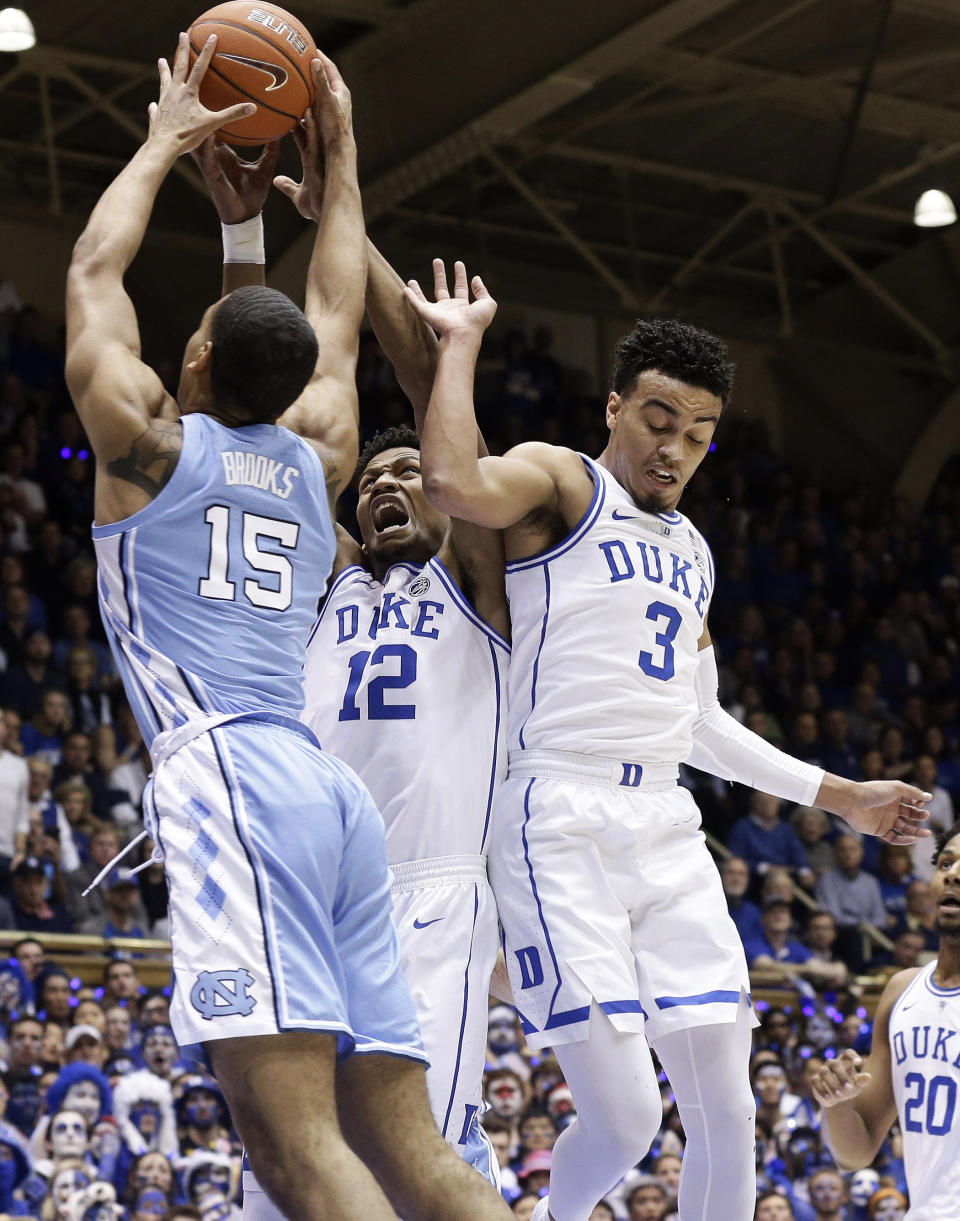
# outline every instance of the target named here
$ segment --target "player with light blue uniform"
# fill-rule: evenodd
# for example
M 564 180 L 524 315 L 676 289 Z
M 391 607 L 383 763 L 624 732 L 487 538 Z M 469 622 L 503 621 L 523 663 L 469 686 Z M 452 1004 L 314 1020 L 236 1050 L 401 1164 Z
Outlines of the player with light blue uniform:
M 871 1165 L 894 1122 L 899 1121 L 910 1206 L 907 1221 L 956 1221 L 960 1196 L 960 827 L 954 826 L 939 835 L 930 887 L 935 910 L 935 926 L 940 939 L 937 959 L 920 968 L 898 972 L 888 981 L 877 1007 L 870 1056 L 864 1061 L 850 1049 L 818 1070 L 811 1082 L 812 1093 L 823 1109 L 823 1132 L 838 1164 L 847 1171 Z
M 736 723 L 717 703 L 717 673 L 706 620 L 715 575 L 708 547 L 676 504 L 704 455 L 731 389 L 732 371 L 723 344 L 712 335 L 670 320 L 642 321 L 620 342 L 606 411 L 610 440 L 596 461 L 562 447 L 530 442 L 501 457 L 478 457 L 474 448 L 473 376 L 481 338 L 497 307 L 477 278 L 472 302 L 465 269 L 459 262 L 451 295 L 441 261 L 435 261 L 435 303 L 411 281 L 407 298 L 440 334 L 437 372 L 423 436 L 424 485 L 437 508 L 504 532 L 513 646 L 509 686 L 508 774 L 494 807 L 490 863 L 513 991 L 532 1047 L 552 1046 L 574 1097 L 578 1115 L 555 1145 L 549 1197 L 534 1208 L 534 1221 L 585 1221 L 595 1204 L 646 1152 L 663 1116 L 648 1039 L 669 1076 L 687 1137 L 679 1194 L 681 1221 L 747 1221 L 754 1209 L 754 1104 L 747 1074 L 754 1017 L 746 965 L 700 825 L 699 811 L 676 777 L 682 761 L 798 802 L 821 805 L 900 844 L 914 839 L 924 793 L 899 781 L 855 785 L 784 755 Z
M 478 1216 L 502 1216 L 502 1202 L 448 1150 L 431 1121 L 424 1082 L 424 1055 L 409 991 L 399 972 L 381 820 L 365 788 L 345 764 L 322 752 L 300 720 L 306 639 L 336 546 L 329 506 L 352 473 L 356 455 L 355 360 L 363 297 L 363 232 L 348 93 L 330 60 L 312 63 L 318 99 L 307 126 L 324 147 L 325 194 L 307 289 L 307 318 L 281 294 L 253 286 L 236 290 L 207 311 L 187 347 L 176 401 L 140 358 L 138 325 L 122 279 L 141 242 L 157 190 L 178 157 L 249 106 L 212 114 L 198 100 L 199 85 L 216 47 L 211 38 L 188 75 L 189 41 L 181 34 L 173 70 L 160 60 L 161 90 L 146 142 L 99 201 L 74 251 L 67 287 L 67 381 L 97 457 L 95 541 L 104 624 L 156 770 L 144 806 L 168 873 L 175 989 L 171 1017 L 180 1042 L 203 1042 L 260 1181 L 287 1217 L 391 1217 L 453 1216 L 449 1198 L 484 1189 L 472 1203 Z

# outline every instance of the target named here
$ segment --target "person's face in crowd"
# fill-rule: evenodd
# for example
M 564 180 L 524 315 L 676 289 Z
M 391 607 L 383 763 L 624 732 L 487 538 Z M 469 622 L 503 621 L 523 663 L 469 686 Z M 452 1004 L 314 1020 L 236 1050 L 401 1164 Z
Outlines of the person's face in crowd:
M 860 765 L 864 780 L 872 780 L 883 779 L 884 769 L 883 757 L 880 751 L 876 749 L 870 749 L 863 754 L 860 760 Z
M 732 857 L 727 859 L 722 863 L 720 873 L 724 892 L 730 899 L 740 899 L 745 893 L 749 884 L 749 869 L 746 862 L 742 858 Z
M 17 1024 L 10 1038 L 11 1053 L 18 1067 L 33 1067 L 40 1062 L 44 1036 L 43 1026 L 38 1022 L 26 1021 Z
M 874 1170 L 867 1168 L 855 1172 L 850 1179 L 848 1190 L 851 1203 L 861 1209 L 866 1208 L 870 1199 L 879 1186 L 879 1174 Z
M 41 1060 L 46 1064 L 53 1064 L 62 1062 L 64 1051 L 64 1033 L 62 1027 L 55 1022 L 50 1021 L 45 1025 L 41 1050 Z
M 206 1129 L 214 1125 L 217 1121 L 219 1113 L 219 1102 L 216 1095 L 211 1091 L 201 1087 L 190 1090 L 185 1098 L 185 1110 L 187 1122 L 193 1126 Z
M 687 484 L 708 451 L 722 408 L 721 399 L 702 388 L 694 387 L 654 370 L 644 370 L 621 393 L 610 391 L 606 407 L 606 420 L 610 433 L 607 451 L 613 473 L 641 508 L 653 512 L 671 510 L 678 503 Z
M 782 936 L 789 933 L 792 923 L 791 909 L 786 902 L 778 902 L 762 910 L 762 922 L 764 931 L 767 936 Z
M 92 861 L 101 869 L 107 865 L 117 854 L 119 850 L 119 842 L 117 836 L 112 832 L 99 832 L 91 837 L 89 845 L 89 854 Z
M 91 751 L 90 737 L 82 733 L 71 733 L 66 739 L 63 749 L 63 763 L 72 772 L 85 772 L 90 761 Z
M 509 1133 L 502 1131 L 493 1131 L 488 1133 L 488 1137 L 496 1155 L 499 1166 L 503 1168 L 508 1164 L 510 1152 L 510 1138 Z
M 513 1212 L 517 1221 L 529 1221 L 534 1208 L 538 1201 L 536 1196 L 532 1195 L 523 1195 L 515 1201 L 513 1208 Z
M 536 1170 L 530 1172 L 523 1181 L 524 1190 L 539 1196 L 547 1192 L 549 1186 L 550 1172 L 547 1170 Z
M 487 1093 L 489 1101 L 494 1112 L 502 1118 L 510 1120 L 516 1117 L 520 1112 L 524 1103 L 523 1089 L 518 1079 L 511 1075 L 502 1075 L 494 1078 L 488 1083 Z
M 129 1039 L 131 1027 L 131 1020 L 129 1011 L 121 1006 L 113 1006 L 106 1011 L 105 1018 L 104 1033 L 106 1042 L 109 1048 L 117 1051 L 125 1049 Z
M 844 834 L 839 836 L 834 845 L 834 853 L 838 868 L 849 874 L 853 874 L 858 871 L 863 859 L 864 852 L 862 843 L 857 837 Z
M 928 883 L 921 880 L 913 881 L 908 887 L 905 896 L 906 910 L 912 914 L 922 919 L 928 918 L 934 910 L 930 887 Z
M 946 939 L 955 944 L 960 940 L 960 834 L 948 841 L 937 857 L 934 875 L 929 887 L 930 899 L 935 915 L 935 928 L 942 939 Z
M 169 1025 L 169 1001 L 164 995 L 154 995 L 144 1002 L 140 1015 L 140 1025 L 144 1028 L 153 1025 Z
M 802 713 L 795 718 L 793 725 L 793 736 L 798 745 L 804 747 L 813 745 L 818 739 L 818 727 L 816 717 L 811 713 Z
M 885 845 L 882 851 L 881 862 L 881 871 L 884 877 L 893 882 L 900 882 L 909 875 L 912 869 L 912 859 L 909 850 L 899 846 Z
M 902 969 L 916 968 L 919 964 L 919 956 L 923 952 L 925 944 L 923 936 L 917 932 L 905 931 L 894 941 L 893 958 L 894 965 Z
M 760 1202 L 756 1210 L 755 1221 L 794 1221 L 794 1213 L 788 1201 L 783 1196 L 771 1197 Z
M 16 903 L 26 912 L 39 912 L 43 905 L 47 884 L 46 875 L 40 870 L 32 870 L 28 873 L 13 877 L 13 890 Z
M 41 999 L 43 1008 L 51 1019 L 57 1021 L 67 1018 L 70 1014 L 70 992 L 69 983 L 66 977 L 61 975 L 49 975 L 46 980 L 44 985 Z
M 40 757 L 33 757 L 27 760 L 29 774 L 28 785 L 28 799 L 34 802 L 38 801 L 49 788 L 51 782 L 52 770 L 48 762 Z
M 24 645 L 24 652 L 29 663 L 36 665 L 44 665 L 49 659 L 52 652 L 52 645 L 48 636 L 43 631 L 33 631 L 27 638 Z
M 111 908 L 122 914 L 129 914 L 133 911 L 138 899 L 138 889 L 132 882 L 124 882 L 110 887 L 106 890 L 105 894 Z
M 14 955 L 26 978 L 31 981 L 35 981 L 45 961 L 45 952 L 38 942 L 28 941 L 18 947 Z
M 763 792 L 755 791 L 751 797 L 751 811 L 756 818 L 766 825 L 772 825 L 777 823 L 781 802 L 779 798 Z
M 928 792 L 932 792 L 937 782 L 936 761 L 929 755 L 924 754 L 918 757 L 915 762 L 913 780 L 917 786 Z
M 543 1150 L 552 1150 L 557 1138 L 555 1127 L 548 1117 L 537 1115 L 530 1115 L 520 1124 L 520 1135 L 521 1143 L 528 1152 Z
M 81 691 L 87 691 L 92 685 L 96 676 L 97 666 L 95 656 L 91 650 L 84 648 L 78 648 L 71 651 L 68 657 L 67 672 L 70 683 Z
M 151 1099 L 139 1099 L 131 1108 L 130 1115 L 132 1124 L 143 1137 L 151 1137 L 157 1133 L 160 1123 L 160 1109 L 158 1103 Z
M 173 1171 L 169 1161 L 164 1155 L 158 1152 L 150 1152 L 140 1158 L 133 1176 L 133 1184 L 138 1191 L 151 1187 L 156 1188 L 169 1195 L 173 1188 Z
M 810 1182 L 810 1196 L 811 1202 L 818 1213 L 829 1216 L 838 1211 L 843 1201 L 844 1195 L 844 1186 L 843 1181 L 839 1174 L 833 1171 L 822 1171 L 813 1176 Z
M 792 880 L 789 870 L 785 867 L 775 866 L 768 869 L 763 881 L 762 896 L 764 902 L 774 897 L 782 899 L 791 904 L 793 900 Z
M 615 1215 L 612 1209 L 603 1200 L 594 1207 L 589 1216 L 588 1221 L 614 1221 Z
M 230 1167 L 212 1163 L 200 1167 L 193 1176 L 191 1182 L 191 1196 L 195 1204 L 212 1191 L 228 1197 L 231 1193 Z
M 782 1094 L 786 1088 L 786 1076 L 784 1070 L 778 1065 L 767 1064 L 756 1072 L 754 1082 L 755 1091 L 761 1105 L 768 1106 L 774 1106 L 778 1104 Z
M 828 828 L 827 821 L 822 812 L 811 808 L 806 808 L 797 821 L 796 830 L 799 837 L 804 844 L 812 846 L 819 842 L 827 832 Z
M 69 708 L 67 697 L 61 692 L 47 692 L 41 702 L 41 711 L 45 720 L 57 730 L 63 730 L 68 722 Z
M 50 1195 L 57 1207 L 64 1205 L 72 1194 L 88 1186 L 91 1180 L 89 1174 L 85 1173 L 80 1162 L 59 1169 L 51 1181 Z
M 126 1000 L 134 999 L 138 996 L 140 985 L 133 966 L 128 962 L 118 962 L 111 964 L 107 976 L 107 988 L 117 999 Z
M 102 1106 L 100 1093 L 94 1082 L 81 1080 L 73 1083 L 67 1091 L 64 1097 L 64 1105 L 81 1114 L 87 1123 L 89 1129 L 99 1118 Z
M 94 1000 L 81 1000 L 75 1009 L 74 1024 L 79 1025 L 83 1024 L 92 1026 L 103 1034 L 105 1030 L 106 1022 L 104 1013 L 100 1005 Z
M 822 952 L 829 952 L 835 943 L 837 934 L 836 927 L 832 916 L 828 913 L 819 913 L 811 916 L 808 926 L 806 940 L 808 946 L 812 949 Z
M 515 1014 L 512 1010 L 504 1006 L 496 1006 L 489 1012 L 488 1023 L 488 1046 L 495 1055 L 503 1055 L 517 1049 L 519 1041 L 517 1033 L 517 1023 Z
M 86 1153 L 88 1141 L 86 1120 L 78 1111 L 64 1109 L 55 1114 L 50 1123 L 49 1140 L 54 1160 L 69 1157 L 81 1157 Z
M 172 1033 L 168 1034 L 160 1031 L 153 1031 L 145 1039 L 143 1045 L 143 1059 L 148 1068 L 157 1075 L 163 1077 L 168 1077 L 177 1058 L 177 1047 Z
M 81 1062 L 100 1068 L 106 1058 L 106 1048 L 102 1041 L 96 1039 L 89 1035 L 82 1035 L 76 1040 L 68 1054 L 70 1063 Z
M 906 1214 L 906 1210 L 899 1200 L 891 1196 L 879 1201 L 873 1213 L 873 1221 L 902 1221 Z
M 628 1209 L 629 1221 L 661 1221 L 666 1201 L 665 1196 L 661 1188 L 650 1185 L 637 1188 L 630 1194 Z
M 679 1188 L 682 1165 L 681 1158 L 671 1155 L 662 1155 L 657 1161 L 654 1173 L 669 1195 L 675 1195 Z
M 838 745 L 846 741 L 848 729 L 846 713 L 841 709 L 830 709 L 825 714 L 823 720 L 825 735 L 831 742 Z
M 87 814 L 87 807 L 86 796 L 80 788 L 73 788 L 62 795 L 61 802 L 67 820 L 73 828 L 79 825 L 85 820 Z

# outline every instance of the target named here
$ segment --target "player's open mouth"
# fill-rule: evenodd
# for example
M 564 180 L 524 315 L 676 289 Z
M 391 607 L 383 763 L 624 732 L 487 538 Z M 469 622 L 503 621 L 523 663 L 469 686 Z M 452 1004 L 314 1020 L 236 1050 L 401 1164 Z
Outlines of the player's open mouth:
M 960 895 L 950 894 L 942 897 L 937 904 L 939 910 L 960 911 Z
M 670 486 L 677 483 L 677 476 L 665 468 L 657 466 L 648 469 L 645 473 L 652 481 L 663 486 Z
M 387 494 L 376 498 L 372 507 L 372 520 L 375 530 L 381 534 L 400 529 L 409 524 L 410 519 L 406 508 L 400 498 Z

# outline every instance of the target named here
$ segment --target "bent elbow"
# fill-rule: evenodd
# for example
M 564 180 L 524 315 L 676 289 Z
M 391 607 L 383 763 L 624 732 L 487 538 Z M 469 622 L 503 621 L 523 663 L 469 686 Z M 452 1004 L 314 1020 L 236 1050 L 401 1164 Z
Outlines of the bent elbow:
M 425 465 L 422 474 L 422 480 L 425 495 L 432 506 L 440 511 L 453 515 L 457 498 L 455 481 L 445 472 L 434 470 Z

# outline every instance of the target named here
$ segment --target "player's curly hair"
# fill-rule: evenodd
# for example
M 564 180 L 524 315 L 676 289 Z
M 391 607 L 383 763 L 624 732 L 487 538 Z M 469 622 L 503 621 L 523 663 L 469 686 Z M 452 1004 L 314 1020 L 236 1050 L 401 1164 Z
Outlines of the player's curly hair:
M 620 395 L 630 390 L 639 374 L 648 370 L 654 370 L 689 385 L 704 389 L 719 398 L 724 407 L 731 397 L 735 367 L 722 340 L 702 329 L 672 318 L 638 319 L 633 329 L 619 340 L 615 348 L 611 377 L 613 389 Z
M 354 480 L 358 481 L 369 462 L 380 453 L 393 448 L 410 448 L 419 451 L 421 447 L 420 437 L 415 430 L 405 425 L 395 425 L 378 432 L 367 442 L 360 454 L 354 474 Z
M 934 865 L 949 841 L 960 834 L 960 821 L 955 823 L 939 832 L 934 839 L 934 846 L 931 860 Z
M 315 333 L 302 311 L 283 293 L 259 285 L 236 289 L 217 306 L 211 325 L 212 356 L 210 369 L 211 387 L 217 404 L 237 406 L 250 416 L 252 423 L 273 422 L 298 398 L 312 377 L 317 362 L 318 346 Z

